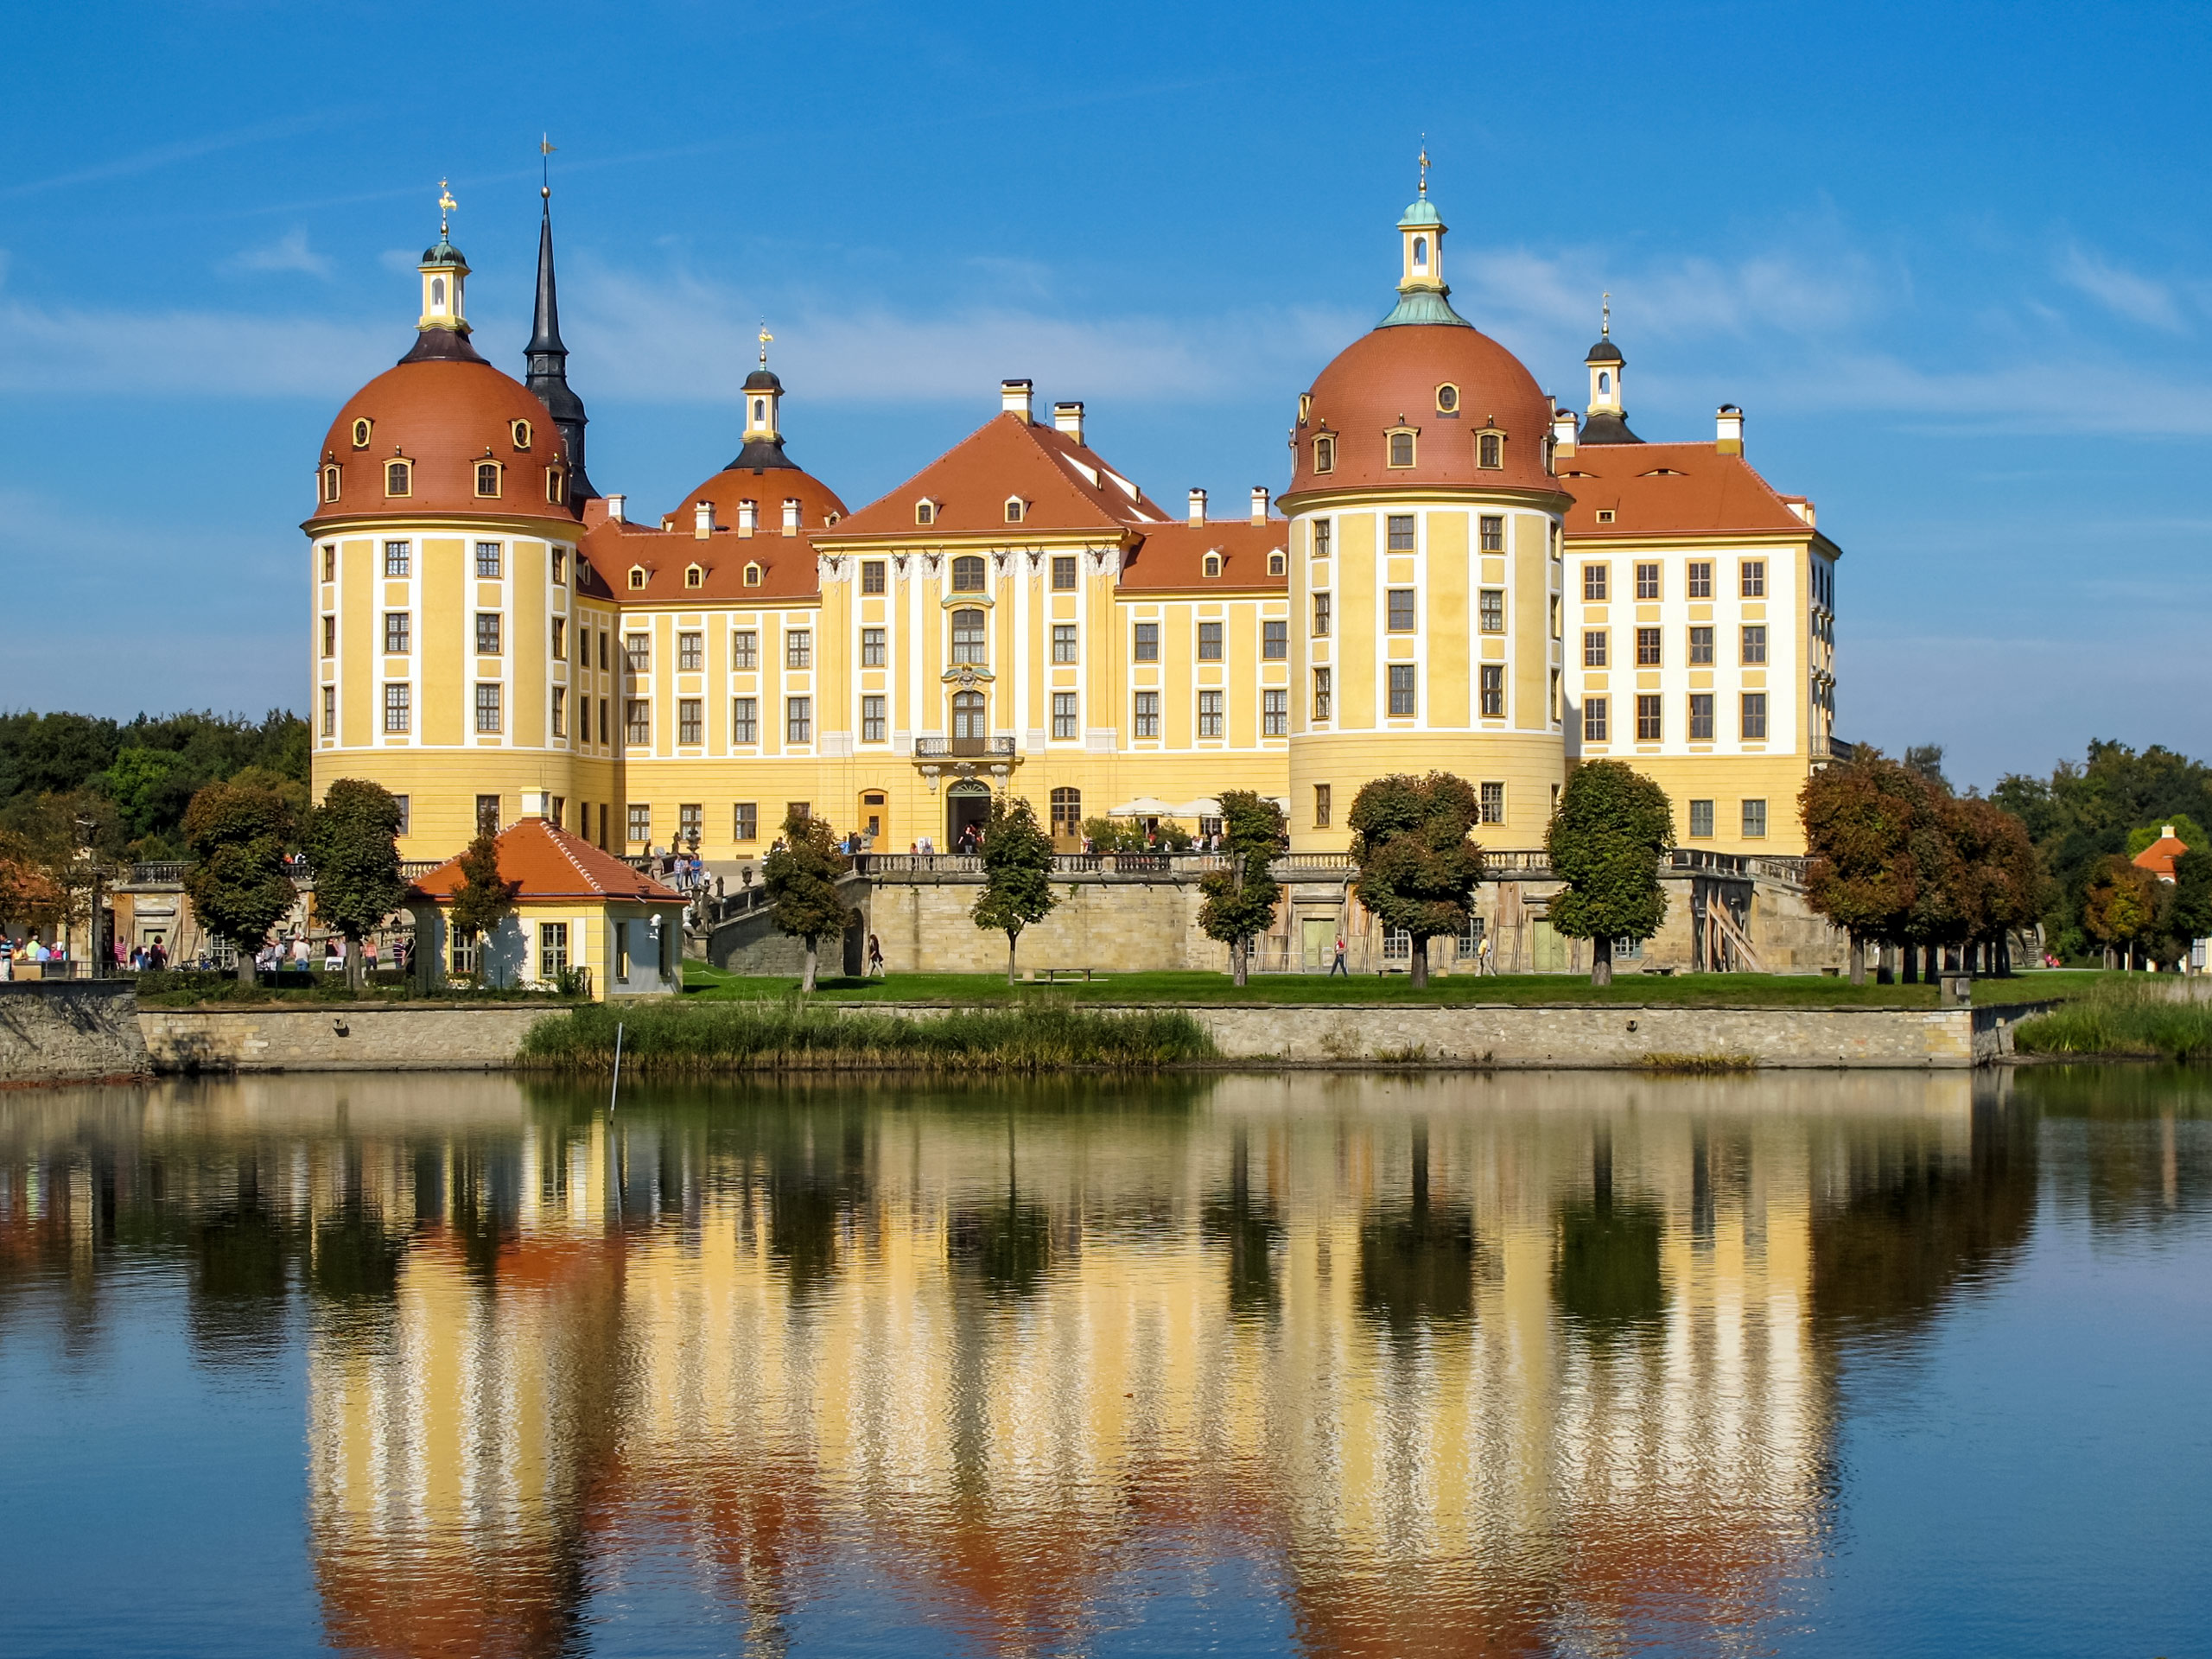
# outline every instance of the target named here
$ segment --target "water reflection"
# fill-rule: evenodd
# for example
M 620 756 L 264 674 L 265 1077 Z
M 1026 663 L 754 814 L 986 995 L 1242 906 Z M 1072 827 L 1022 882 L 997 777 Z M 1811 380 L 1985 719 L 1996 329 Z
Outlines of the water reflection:
M 103 1279 L 124 1269 L 181 1279 L 193 1352 L 224 1371 L 305 1348 L 308 1522 L 327 1640 L 368 1652 L 549 1654 L 588 1649 L 649 1581 L 664 1614 L 761 1652 L 804 1649 L 829 1605 L 859 1595 L 886 1651 L 924 1621 L 963 1652 L 1085 1649 L 1175 1573 L 1243 1563 L 1255 1617 L 1315 1653 L 1617 1650 L 1668 1631 L 1734 1647 L 1795 1612 L 1789 1587 L 1830 1535 L 1839 1354 L 1861 1335 L 1909 1340 L 1960 1290 L 2005 1268 L 2035 1219 L 2042 1134 L 2133 1109 L 2104 1083 L 2055 1077 L 1719 1080 L 1259 1078 L 1003 1090 L 792 1086 L 660 1093 L 608 1120 L 595 1096 L 488 1079 L 288 1079 L 10 1098 L 0 1106 L 0 1338 L 33 1316 L 54 1324 L 80 1364 L 99 1350 Z M 2171 1088 L 2074 1182 L 2100 1226 L 2148 1226 L 2206 1205 L 2204 1138 L 2174 1132 L 2197 1097 Z

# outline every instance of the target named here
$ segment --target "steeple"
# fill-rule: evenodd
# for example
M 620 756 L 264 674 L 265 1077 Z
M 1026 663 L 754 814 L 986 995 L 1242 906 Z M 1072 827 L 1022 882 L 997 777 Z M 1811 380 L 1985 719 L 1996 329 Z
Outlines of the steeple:
M 597 498 L 598 493 L 589 481 L 585 465 L 586 413 L 581 399 L 569 385 L 566 375 L 567 352 L 559 331 L 553 245 L 550 215 L 550 181 L 541 186 L 542 214 L 533 331 L 526 350 L 525 385 L 545 404 L 561 435 L 566 458 L 572 504 Z M 552 147 L 542 142 L 542 152 L 550 155 Z
M 740 452 L 725 470 L 796 469 L 796 465 L 785 455 L 781 442 L 779 406 L 783 390 L 779 376 L 767 368 L 767 346 L 772 337 L 763 322 L 759 335 L 760 348 L 759 366 L 746 378 L 743 388 L 746 411 L 743 442 Z
M 1449 289 L 1443 280 L 1442 240 L 1447 228 L 1426 194 L 1428 162 L 1424 147 L 1419 159 L 1421 174 L 1416 200 L 1407 208 L 1398 225 L 1402 243 L 1402 277 L 1398 286 L 1399 303 L 1377 327 L 1427 324 L 1471 327 L 1448 305 Z
M 467 340 L 471 330 L 465 315 L 464 287 L 470 268 L 449 238 L 449 214 L 457 205 L 442 179 L 438 203 L 442 216 L 438 241 L 425 251 L 417 267 L 421 276 L 422 308 L 417 324 L 417 340 L 402 363 L 429 359 L 483 361 Z
M 1585 359 L 1589 372 L 1590 397 L 1579 442 L 1584 446 L 1643 442 L 1626 425 L 1621 384 L 1625 357 L 1610 338 L 1610 293 L 1602 297 L 1600 340 L 1592 346 Z

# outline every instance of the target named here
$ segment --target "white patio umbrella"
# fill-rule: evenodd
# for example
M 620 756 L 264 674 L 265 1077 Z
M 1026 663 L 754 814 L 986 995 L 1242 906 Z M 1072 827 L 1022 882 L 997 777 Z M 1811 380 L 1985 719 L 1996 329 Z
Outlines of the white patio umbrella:
M 1154 797 L 1139 797 L 1130 802 L 1110 808 L 1108 816 L 1111 817 L 1173 817 L 1185 815 L 1184 809 Z
M 1179 817 L 1218 817 L 1222 816 L 1222 807 L 1217 798 L 1206 797 L 1197 798 L 1173 810 L 1173 815 Z

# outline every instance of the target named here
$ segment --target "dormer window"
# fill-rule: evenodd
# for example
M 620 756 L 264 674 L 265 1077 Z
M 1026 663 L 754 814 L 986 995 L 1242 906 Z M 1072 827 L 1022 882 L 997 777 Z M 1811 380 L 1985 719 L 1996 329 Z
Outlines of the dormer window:
M 1011 496 L 1006 499 L 1004 509 L 1005 521 L 1009 524 L 1019 524 L 1024 522 L 1025 503 L 1018 497 Z
M 1281 551 L 1271 551 L 1268 556 L 1268 574 L 1271 576 L 1287 575 L 1287 555 Z
M 526 451 L 531 448 L 532 438 L 532 426 L 527 419 L 518 419 L 512 422 L 511 429 L 513 446 L 518 450 Z
M 628 588 L 632 590 L 642 590 L 645 588 L 649 579 L 647 571 L 641 565 L 632 565 L 628 573 Z
M 411 495 L 411 462 L 401 458 L 386 463 L 385 491 L 387 497 L 402 498 Z
M 1202 562 L 1202 575 L 1208 579 L 1221 576 L 1223 567 L 1222 555 L 1215 551 L 1210 551 L 1204 555 Z
M 353 426 L 352 440 L 354 448 L 365 448 L 369 444 L 373 428 L 372 422 L 366 418 L 357 418 Z
M 1608 509 L 1600 509 L 1596 511 L 1595 516 L 1596 521 L 1600 524 L 1613 524 L 1617 518 L 1615 510 Z
M 1435 407 L 1439 412 L 1447 414 L 1456 413 L 1459 407 L 1459 391 L 1456 385 L 1447 383 L 1438 386 L 1435 394 Z
M 1322 435 L 1313 441 L 1313 471 L 1318 474 L 1326 474 L 1333 472 L 1336 456 L 1336 441 L 1332 435 Z
M 1477 436 L 1477 464 L 1480 469 L 1498 469 L 1503 467 L 1503 450 L 1504 434 L 1500 430 L 1491 429 L 1480 432 Z
M 546 474 L 546 498 L 549 502 L 560 504 L 565 501 L 565 481 L 563 470 L 557 467 L 548 469 Z
M 842 514 L 833 511 L 825 514 L 825 527 L 834 527 L 839 523 Z
M 1310 420 L 1313 400 L 1311 393 L 1300 395 L 1299 399 L 1298 421 L 1300 425 L 1306 425 Z
M 340 498 L 341 480 L 341 468 L 334 464 L 328 464 L 321 468 L 321 499 L 326 503 L 337 501 Z
M 497 498 L 500 493 L 500 468 L 497 461 L 486 461 L 478 463 L 475 468 L 475 494 L 480 498 Z
M 1394 429 L 1387 434 L 1388 466 L 1394 469 L 1407 469 L 1415 466 L 1415 430 L 1410 428 Z
M 743 586 L 749 588 L 756 588 L 761 585 L 762 568 L 758 563 L 748 563 L 744 568 L 742 575 Z
M 684 584 L 687 588 L 701 588 L 703 585 L 704 571 L 702 567 L 695 563 L 687 567 L 684 577 Z
M 915 523 L 922 527 L 934 524 L 937 513 L 937 504 L 925 497 L 916 503 L 914 512 Z

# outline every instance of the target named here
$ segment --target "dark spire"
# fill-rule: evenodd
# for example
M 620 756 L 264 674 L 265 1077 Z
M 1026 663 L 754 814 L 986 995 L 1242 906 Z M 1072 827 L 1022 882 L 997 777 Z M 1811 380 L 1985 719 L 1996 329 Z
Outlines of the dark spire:
M 525 385 L 545 404 L 561 435 L 567 461 L 572 505 L 599 496 L 591 483 L 585 467 L 585 428 L 588 422 L 582 400 L 569 386 L 566 374 L 567 351 L 559 333 L 553 246 L 550 213 L 550 186 L 542 187 L 542 219 L 533 333 L 526 350 Z

